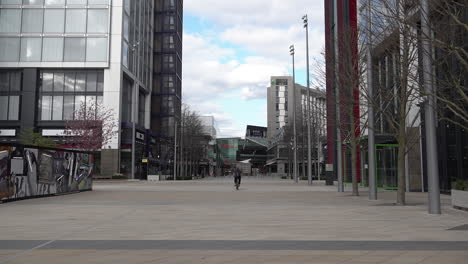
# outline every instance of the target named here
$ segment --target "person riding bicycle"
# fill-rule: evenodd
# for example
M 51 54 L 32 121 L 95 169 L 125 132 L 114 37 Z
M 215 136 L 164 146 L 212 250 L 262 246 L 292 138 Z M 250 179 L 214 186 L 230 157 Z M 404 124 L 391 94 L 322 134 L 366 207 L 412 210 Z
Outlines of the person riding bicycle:
M 236 186 L 239 185 L 240 185 L 241 181 L 241 170 L 239 168 L 235 168 L 234 171 L 234 182 Z

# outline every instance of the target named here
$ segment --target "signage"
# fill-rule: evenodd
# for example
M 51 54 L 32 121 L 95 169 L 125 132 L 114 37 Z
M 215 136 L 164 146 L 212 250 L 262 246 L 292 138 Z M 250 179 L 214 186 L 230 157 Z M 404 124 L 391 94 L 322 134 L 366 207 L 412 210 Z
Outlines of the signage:
M 136 139 L 143 140 L 144 142 L 145 138 L 145 135 L 143 133 L 137 132 L 136 133 Z
M 142 159 L 142 163 L 148 163 L 148 159 Z
M 12 137 L 16 136 L 16 130 L 14 129 L 0 129 L 0 136 L 3 137 Z
M 333 172 L 333 164 L 326 164 L 326 171 L 329 172 Z

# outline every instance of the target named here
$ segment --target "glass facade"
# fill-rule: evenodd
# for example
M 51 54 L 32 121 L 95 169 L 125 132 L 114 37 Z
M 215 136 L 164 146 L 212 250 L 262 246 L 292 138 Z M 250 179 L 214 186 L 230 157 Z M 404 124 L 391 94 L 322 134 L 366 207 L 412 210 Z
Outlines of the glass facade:
M 39 94 L 40 101 L 39 106 L 40 121 L 51 121 L 74 120 L 74 114 L 83 106 L 87 107 L 90 105 L 95 105 L 102 103 L 103 89 L 103 71 L 89 70 L 82 70 L 78 71 L 70 70 L 65 71 L 42 71 L 40 74 L 41 84 Z
M 153 16 L 154 6 L 153 1 L 138 1 L 124 0 L 123 17 L 123 35 L 122 62 L 123 66 L 131 72 L 144 86 L 149 87 L 151 82 L 151 75 L 153 64 L 152 56 L 153 44 Z
M 2 0 L 0 10 L 0 47 L 7 47 L 0 52 L 0 62 L 106 62 L 108 58 L 108 43 L 109 17 L 110 9 L 108 0 L 52 0 L 40 1 L 26 0 L 22 1 Z
M 155 15 L 154 69 L 153 89 L 152 102 L 157 105 L 152 107 L 152 129 L 163 137 L 173 137 L 174 133 L 174 127 L 180 118 L 181 108 L 181 86 L 182 64 L 182 25 L 183 20 L 182 1 L 178 0 L 163 0 L 155 2 Z

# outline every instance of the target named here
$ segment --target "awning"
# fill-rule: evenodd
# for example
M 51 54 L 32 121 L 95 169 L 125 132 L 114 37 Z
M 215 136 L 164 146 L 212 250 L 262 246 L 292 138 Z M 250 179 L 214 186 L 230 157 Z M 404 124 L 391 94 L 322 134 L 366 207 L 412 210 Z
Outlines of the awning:
M 274 160 L 276 161 L 271 161 L 265 164 L 267 165 L 264 166 L 269 166 L 274 164 L 278 161 Z
M 251 160 L 252 159 L 246 159 L 248 160 L 240 161 L 240 163 L 249 164 Z

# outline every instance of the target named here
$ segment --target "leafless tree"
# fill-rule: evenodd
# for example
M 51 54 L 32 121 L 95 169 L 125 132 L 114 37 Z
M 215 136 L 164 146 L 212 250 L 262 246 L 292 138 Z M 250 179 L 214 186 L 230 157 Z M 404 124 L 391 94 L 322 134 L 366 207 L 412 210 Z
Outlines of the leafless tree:
M 119 124 L 115 118 L 114 111 L 105 107 L 101 104 L 91 103 L 82 103 L 74 113 L 72 120 L 67 120 L 65 123 L 65 142 L 72 148 L 90 151 L 97 151 L 101 149 L 111 141 L 114 136 L 118 133 Z

